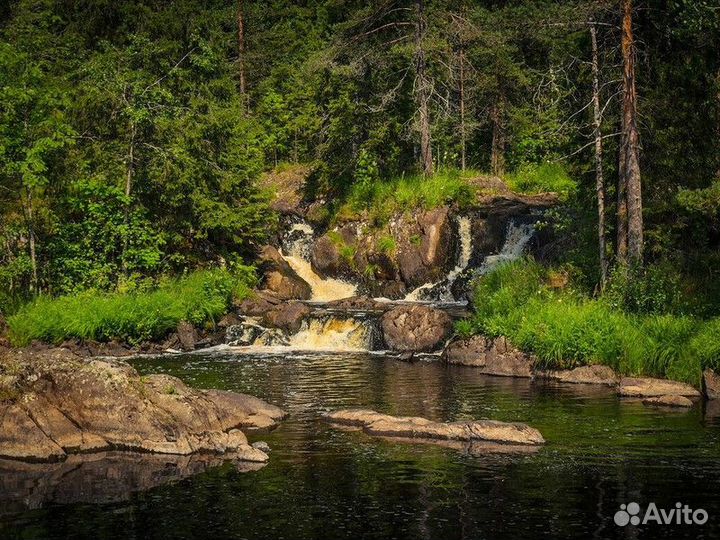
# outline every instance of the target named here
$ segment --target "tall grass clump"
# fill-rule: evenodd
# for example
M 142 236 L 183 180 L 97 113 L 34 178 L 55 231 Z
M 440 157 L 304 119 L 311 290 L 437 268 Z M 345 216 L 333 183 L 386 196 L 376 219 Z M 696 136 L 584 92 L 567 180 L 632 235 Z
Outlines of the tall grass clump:
M 505 336 L 517 347 L 536 356 L 538 367 L 549 369 L 570 369 L 581 365 L 602 364 L 610 366 L 624 374 L 664 377 L 699 385 L 703 368 L 720 366 L 720 318 L 704 323 L 688 316 L 625 313 L 605 299 L 592 299 L 568 289 L 558 290 L 547 285 L 547 270 L 529 258 L 505 264 L 480 279 L 476 285 L 472 318 L 457 325 L 458 332 L 465 336 L 475 333 L 482 333 L 492 337 Z
M 472 204 L 475 192 L 467 180 L 471 175 L 470 171 L 462 174 L 459 170 L 442 170 L 429 178 L 418 174 L 398 177 L 384 180 L 374 175 L 370 175 L 355 183 L 347 198 L 345 205 L 339 210 L 339 214 L 347 216 L 367 211 L 373 221 L 380 223 L 386 222 L 393 214 L 419 208 L 432 209 L 446 204 L 455 203 L 461 206 Z
M 7 321 L 12 342 L 18 346 L 24 346 L 35 340 L 56 344 L 72 338 L 87 340 L 107 341 L 116 339 L 131 343 L 162 338 L 172 330 L 183 320 L 199 325 L 214 322 L 226 313 L 234 297 L 243 298 L 248 295 L 255 279 L 253 270 L 247 267 L 239 267 L 232 273 L 225 270 L 207 270 L 195 272 L 183 278 L 170 280 L 150 292 L 122 293 L 103 293 L 90 291 L 76 295 L 55 298 L 40 297 L 23 307 Z
M 513 191 L 530 194 L 535 194 L 547 192 L 557 193 L 561 198 L 566 199 L 572 195 L 577 188 L 576 182 L 571 178 L 563 165 L 557 163 L 548 162 L 539 164 L 527 164 L 520 167 L 513 173 L 506 177 L 506 181 L 508 185 Z

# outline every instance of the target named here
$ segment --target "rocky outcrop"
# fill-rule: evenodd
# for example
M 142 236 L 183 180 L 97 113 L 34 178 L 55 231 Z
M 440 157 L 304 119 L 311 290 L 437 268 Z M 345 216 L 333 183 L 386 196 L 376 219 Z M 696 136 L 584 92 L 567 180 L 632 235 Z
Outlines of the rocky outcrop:
M 600 365 L 590 365 L 588 366 L 581 366 L 571 370 L 541 371 L 536 371 L 536 376 L 541 377 L 560 382 L 576 384 L 594 384 L 610 386 L 617 386 L 619 378 L 611 367 Z
M 533 377 L 533 370 L 534 358 L 513 347 L 504 337 L 492 339 L 478 335 L 467 339 L 463 339 L 452 342 L 443 352 L 442 359 L 449 364 L 475 367 L 482 373 L 490 375 L 520 377 Z
M 264 326 L 278 328 L 288 333 L 296 333 L 300 328 L 303 322 L 310 314 L 311 310 L 307 305 L 299 302 L 287 302 L 279 305 L 268 311 L 263 315 L 262 322 Z
M 690 408 L 693 406 L 693 402 L 687 397 L 679 395 L 661 395 L 663 396 L 649 397 L 642 400 L 642 403 L 649 406 L 680 408 Z
M 338 244 L 326 234 L 316 240 L 312 248 L 310 260 L 313 271 L 323 278 L 330 277 L 340 277 L 352 273 L 353 271 L 349 261 L 341 254 Z
M 312 290 L 310 285 L 302 279 L 282 257 L 276 248 L 270 246 L 266 246 L 262 248 L 259 258 L 260 265 L 263 275 L 263 283 L 264 287 L 280 300 L 303 299 L 308 299 L 312 297 Z
M 700 392 L 688 384 L 670 380 L 651 378 L 637 378 L 625 377 L 620 380 L 620 385 L 618 391 L 621 396 L 630 397 L 656 397 L 668 395 L 675 396 L 683 396 L 691 398 L 700 398 Z
M 176 330 L 180 346 L 182 350 L 187 351 L 194 350 L 198 337 L 195 327 L 190 323 L 186 321 L 179 322 Z
M 403 236 L 397 257 L 398 265 L 402 279 L 407 286 L 413 288 L 431 282 L 437 281 L 451 266 L 454 253 L 453 246 L 453 226 L 447 207 L 441 207 L 421 213 L 417 218 L 417 226 L 419 226 L 419 234 L 414 235 L 407 239 Z
M 368 434 L 377 436 L 416 439 L 462 441 L 488 441 L 506 444 L 527 445 L 537 445 L 545 442 L 539 431 L 522 423 L 509 423 L 487 420 L 479 420 L 443 423 L 419 417 L 398 417 L 382 414 L 372 410 L 356 409 L 349 409 L 327 413 L 326 418 L 330 423 L 360 428 Z
M 82 359 L 62 349 L 55 349 L 44 353 L 6 352 L 0 359 L 1 384 L 0 393 L 4 400 L 0 404 L 0 457 L 36 461 L 54 461 L 64 459 L 68 454 L 114 449 L 123 449 L 168 454 L 188 455 L 197 452 L 232 453 L 242 460 L 264 462 L 268 456 L 249 445 L 240 427 L 272 427 L 283 415 L 282 411 L 250 396 L 188 388 L 180 379 L 164 375 L 140 376 L 129 364 L 115 360 Z
M 703 390 L 708 399 L 713 400 L 720 399 L 720 376 L 716 374 L 714 370 L 710 369 L 706 369 L 703 374 Z
M 281 304 L 282 301 L 276 296 L 266 291 L 253 291 L 251 295 L 235 306 L 242 315 L 253 317 L 261 317 L 268 311 L 274 309 Z
M 397 307 L 385 313 L 381 319 L 381 325 L 385 341 L 392 350 L 420 352 L 432 351 L 442 346 L 451 333 L 453 324 L 450 316 L 444 311 L 420 305 L 408 305 Z

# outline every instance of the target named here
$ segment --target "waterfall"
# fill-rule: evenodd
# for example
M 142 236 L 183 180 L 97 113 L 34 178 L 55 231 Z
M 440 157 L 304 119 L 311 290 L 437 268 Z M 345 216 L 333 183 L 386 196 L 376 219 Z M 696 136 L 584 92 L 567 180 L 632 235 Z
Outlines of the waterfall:
M 355 285 L 341 280 L 330 278 L 324 279 L 314 272 L 309 261 L 314 231 L 310 225 L 304 222 L 300 222 L 293 225 L 288 232 L 284 240 L 281 255 L 298 275 L 311 286 L 312 294 L 311 301 L 332 301 L 351 297 L 357 294 Z
M 491 271 L 500 264 L 518 259 L 523 255 L 525 249 L 535 233 L 535 223 L 523 223 L 519 224 L 511 220 L 508 224 L 504 244 L 499 254 L 487 256 L 478 270 L 478 275 L 485 275 Z
M 425 300 L 430 296 L 435 296 L 444 301 L 453 301 L 451 287 L 460 274 L 468 267 L 472 254 L 472 245 L 471 222 L 469 217 L 463 216 L 458 218 L 458 234 L 460 241 L 460 252 L 455 267 L 448 274 L 444 280 L 434 283 L 427 283 L 411 291 L 405 298 L 406 301 L 411 301 L 415 302 Z
M 371 347 L 369 330 L 364 322 L 353 319 L 343 319 L 332 317 L 324 319 L 313 319 L 298 332 L 290 338 L 290 347 L 301 350 L 337 350 L 341 351 L 356 350 L 367 350 Z

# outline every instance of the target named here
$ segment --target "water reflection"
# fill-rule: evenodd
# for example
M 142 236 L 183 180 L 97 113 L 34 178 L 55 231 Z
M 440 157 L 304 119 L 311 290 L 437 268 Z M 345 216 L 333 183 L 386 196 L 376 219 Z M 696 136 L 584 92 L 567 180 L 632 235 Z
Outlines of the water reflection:
M 448 367 L 435 362 L 404 363 L 382 357 L 360 354 L 331 355 L 295 353 L 291 356 L 193 356 L 135 361 L 142 373 L 167 372 L 197 386 L 231 389 L 256 395 L 288 410 L 291 416 L 273 433 L 258 435 L 273 448 L 268 466 L 246 475 L 226 466 L 211 468 L 195 476 L 130 495 L 129 499 L 88 505 L 58 491 L 45 508 L 0 517 L 0 537 L 47 538 L 323 538 L 627 538 L 710 538 L 720 536 L 717 519 L 720 514 L 720 415 L 713 403 L 681 413 L 669 412 L 618 399 L 611 389 L 482 376 L 471 368 Z M 442 421 L 488 418 L 526 423 L 540 430 L 548 443 L 534 453 L 518 455 L 485 451 L 465 452 L 436 445 L 410 444 L 332 429 L 320 416 L 328 410 L 360 406 L 395 415 L 421 416 Z M 658 527 L 632 531 L 617 527 L 611 519 L 621 503 L 635 501 L 643 505 L 651 501 L 669 508 L 679 501 L 708 510 L 711 519 L 704 527 Z

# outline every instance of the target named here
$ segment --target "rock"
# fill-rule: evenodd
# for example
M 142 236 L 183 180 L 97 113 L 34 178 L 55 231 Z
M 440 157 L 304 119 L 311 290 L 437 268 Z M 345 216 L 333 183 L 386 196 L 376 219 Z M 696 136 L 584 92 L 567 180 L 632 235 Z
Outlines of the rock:
M 7 352 L 0 357 L 0 373 L 18 373 L 13 383 L 17 393 L 0 405 L 0 457 L 38 461 L 51 461 L 65 458 L 68 453 L 93 452 L 109 448 L 169 454 L 186 455 L 197 452 L 231 452 L 243 460 L 264 462 L 268 456 L 249 445 L 240 427 L 272 427 L 284 414 L 281 410 L 252 397 L 226 392 L 192 389 L 176 378 L 165 375 L 153 375 L 141 378 L 131 366 L 118 360 L 83 359 L 63 349 L 54 349 L 42 353 L 22 351 Z
M 223 316 L 218 322 L 217 326 L 222 329 L 226 329 L 232 326 L 242 324 L 242 319 L 236 314 L 231 312 Z
M 700 392 L 688 384 L 664 379 L 646 378 L 637 378 L 625 377 L 620 380 L 619 395 L 629 397 L 654 397 L 668 395 L 682 396 L 696 398 L 700 398 Z
M 380 298 L 387 298 L 393 300 L 403 299 L 407 294 L 407 288 L 404 282 L 400 281 L 373 281 L 370 285 L 370 291 L 373 297 Z
M 590 365 L 588 366 L 581 366 L 571 370 L 543 371 L 535 372 L 536 375 L 561 382 L 577 384 L 596 384 L 610 386 L 616 386 L 618 383 L 618 377 L 612 368 L 602 365 Z
M 437 281 L 448 270 L 452 263 L 454 253 L 453 244 L 453 226 L 448 207 L 440 207 L 420 214 L 416 219 L 416 224 L 407 224 L 410 230 L 419 228 L 418 242 L 412 238 L 408 241 L 404 241 L 397 255 L 397 264 L 403 280 L 408 287 L 415 288 L 426 283 Z
M 266 328 L 254 322 L 246 320 L 239 324 L 228 327 L 225 334 L 225 344 L 232 346 L 248 346 L 253 344 L 261 334 L 267 330 Z
M 434 350 L 441 347 L 452 331 L 453 324 L 450 316 L 444 311 L 425 306 L 418 305 L 396 307 L 385 313 L 380 321 L 385 341 L 391 349 L 399 351 L 407 351 L 422 352 Z
M 356 296 L 339 300 L 331 301 L 327 303 L 327 308 L 332 310 L 345 311 L 383 312 L 389 310 L 389 304 L 375 300 L 376 299 L 365 296 Z
M 339 245 L 326 234 L 316 240 L 312 247 L 310 258 L 313 271 L 324 278 L 331 277 L 339 277 L 353 272 L 350 263 L 342 256 Z
M 192 324 L 186 321 L 181 321 L 178 325 L 176 331 L 181 349 L 185 351 L 194 350 L 198 338 L 196 329 Z
M 537 445 L 545 442 L 539 431 L 522 423 L 509 423 L 487 420 L 479 420 L 442 423 L 418 417 L 398 417 L 382 414 L 372 410 L 348 409 L 327 413 L 326 418 L 329 422 L 342 425 L 358 427 L 368 434 L 378 436 L 437 440 L 468 441 L 482 440 L 507 444 L 530 445 Z
M 489 339 L 479 335 L 466 339 L 457 340 L 449 344 L 443 352 L 442 359 L 449 364 L 476 367 L 482 373 L 490 375 L 520 377 L 533 377 L 532 369 L 534 362 L 534 358 L 513 347 L 504 337 Z
M 287 302 L 279 305 L 264 314 L 262 319 L 262 323 L 267 326 L 281 329 L 291 334 L 296 333 L 300 328 L 303 321 L 310 315 L 310 308 L 306 305 L 299 302 Z
M 264 441 L 258 441 L 251 444 L 252 447 L 257 449 L 267 454 L 271 453 L 271 449 L 269 445 Z
M 651 406 L 673 407 L 682 408 L 690 408 L 693 406 L 693 402 L 689 399 L 681 395 L 661 395 L 663 396 L 649 397 L 642 400 L 643 404 Z
M 259 256 L 260 266 L 263 272 L 265 288 L 270 291 L 280 300 L 303 299 L 308 299 L 312 297 L 312 290 L 310 285 L 302 279 L 282 257 L 276 248 L 268 245 L 263 247 Z
M 237 306 L 238 309 L 241 314 L 253 317 L 262 317 L 265 313 L 281 303 L 282 301 L 274 295 L 268 292 L 260 291 L 253 291 L 250 297 L 240 302 Z
M 720 399 L 720 376 L 717 375 L 714 370 L 710 369 L 706 369 L 703 374 L 703 388 L 704 392 L 708 399 L 713 400 Z

